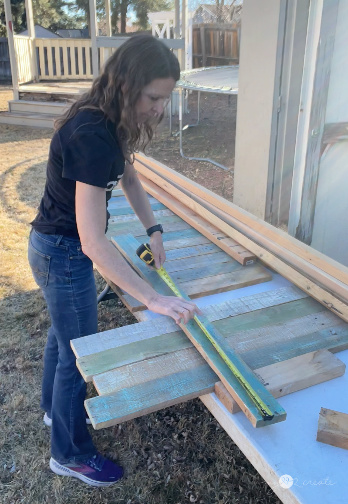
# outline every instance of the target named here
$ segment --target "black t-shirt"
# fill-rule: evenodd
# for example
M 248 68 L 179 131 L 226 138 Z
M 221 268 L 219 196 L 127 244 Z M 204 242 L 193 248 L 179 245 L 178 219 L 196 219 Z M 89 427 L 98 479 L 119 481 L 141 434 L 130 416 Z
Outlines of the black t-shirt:
M 45 234 L 52 234 L 78 238 L 75 209 L 75 195 L 76 181 L 103 188 L 106 192 L 106 226 L 109 215 L 107 211 L 107 202 L 110 198 L 112 190 L 121 178 L 124 172 L 125 160 L 117 138 L 115 124 L 106 118 L 102 111 L 86 110 L 80 111 L 59 130 L 54 135 L 51 142 L 47 170 L 47 178 L 43 197 L 40 204 L 38 214 L 31 224 L 35 229 Z

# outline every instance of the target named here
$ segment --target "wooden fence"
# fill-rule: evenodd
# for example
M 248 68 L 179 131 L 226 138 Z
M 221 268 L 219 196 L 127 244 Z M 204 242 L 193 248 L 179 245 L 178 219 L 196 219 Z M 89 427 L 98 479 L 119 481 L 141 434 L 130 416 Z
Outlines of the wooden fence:
M 231 24 L 219 24 L 207 23 L 203 24 L 193 25 L 193 31 L 192 35 L 193 45 L 193 57 L 192 68 L 238 64 L 239 62 L 239 29 Z
M 9 55 L 8 42 L 7 38 L 0 38 L 0 82 L 3 81 L 10 82 L 11 80 L 11 74 L 10 59 Z

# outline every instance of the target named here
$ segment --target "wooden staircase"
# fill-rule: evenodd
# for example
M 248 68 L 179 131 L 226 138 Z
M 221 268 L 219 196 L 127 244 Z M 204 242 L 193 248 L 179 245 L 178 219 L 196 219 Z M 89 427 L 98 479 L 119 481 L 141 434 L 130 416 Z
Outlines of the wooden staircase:
M 13 100 L 9 102 L 9 110 L 5 112 L 0 112 L 0 124 L 9 124 L 23 126 L 29 126 L 43 128 L 53 128 L 54 120 L 63 113 L 70 104 L 71 103 L 63 102 L 59 103 L 55 102 L 23 100 Z

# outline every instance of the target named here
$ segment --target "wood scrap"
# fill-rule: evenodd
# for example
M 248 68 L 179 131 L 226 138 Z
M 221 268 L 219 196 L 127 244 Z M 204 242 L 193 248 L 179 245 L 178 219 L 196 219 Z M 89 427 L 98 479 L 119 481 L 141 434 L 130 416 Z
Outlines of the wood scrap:
M 266 264 L 313 297 L 344 320 L 348 322 L 348 306 L 336 297 L 323 289 L 295 269 L 248 238 L 218 217 L 200 205 L 195 201 L 152 172 L 151 177 L 153 181 L 141 179 L 147 191 L 156 196 L 156 198 L 163 202 L 176 213 L 179 208 L 183 211 L 183 203 L 217 227 L 227 235 L 234 239 L 244 246 L 262 260 Z M 171 199 L 165 194 L 170 193 Z
M 345 449 L 348 449 L 348 414 L 339 412 L 321 407 L 319 418 L 317 436 L 316 440 L 320 442 Z
M 254 371 L 265 386 L 272 394 L 276 398 L 278 398 L 303 389 L 338 377 L 344 375 L 346 367 L 344 363 L 327 350 L 319 350 L 261 368 Z M 215 393 L 220 400 L 231 413 L 235 413 L 241 410 L 222 383 L 218 382 L 215 386 Z

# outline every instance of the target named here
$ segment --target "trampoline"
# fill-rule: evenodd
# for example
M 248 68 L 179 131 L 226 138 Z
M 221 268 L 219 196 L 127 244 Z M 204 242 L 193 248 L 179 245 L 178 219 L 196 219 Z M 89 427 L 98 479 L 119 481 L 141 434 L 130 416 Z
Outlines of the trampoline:
M 183 158 L 190 160 L 204 161 L 215 165 L 223 169 L 228 169 L 227 167 L 209 158 L 199 158 L 186 156 L 183 151 L 182 142 L 183 131 L 188 128 L 199 125 L 200 115 L 200 96 L 201 92 L 208 93 L 213 93 L 231 95 L 238 95 L 238 79 L 239 65 L 232 66 L 211 67 L 205 68 L 198 68 L 182 72 L 177 85 L 179 89 L 179 125 L 180 147 L 180 153 Z M 183 116 L 184 94 L 185 90 L 198 91 L 198 112 L 197 121 L 195 124 L 183 126 Z

